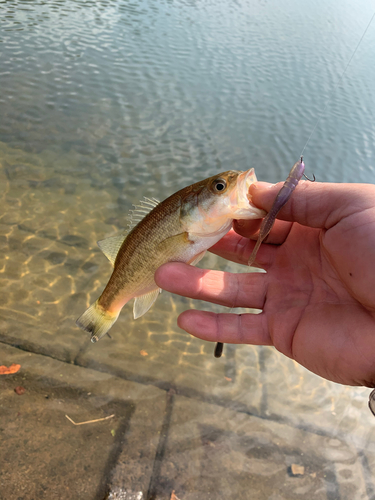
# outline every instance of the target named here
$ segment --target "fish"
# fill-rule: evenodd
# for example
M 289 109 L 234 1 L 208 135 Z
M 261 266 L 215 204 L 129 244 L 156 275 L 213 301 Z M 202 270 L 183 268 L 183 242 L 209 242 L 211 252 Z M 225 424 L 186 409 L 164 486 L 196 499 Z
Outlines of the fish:
M 114 267 L 112 274 L 101 295 L 76 321 L 77 326 L 91 334 L 91 341 L 96 342 L 106 335 L 117 319 L 124 305 L 134 298 L 133 313 L 134 320 L 140 317 L 150 309 L 161 291 L 154 279 L 155 272 L 164 263 L 174 261 L 195 265 L 202 259 L 206 251 L 221 239 L 231 228 L 234 219 L 260 219 L 267 213 L 252 204 L 247 191 L 251 184 L 258 181 L 253 168 L 247 171 L 229 170 L 183 188 L 161 202 L 155 199 L 145 198 L 132 212 L 128 233 L 120 233 L 97 242 L 99 247 Z

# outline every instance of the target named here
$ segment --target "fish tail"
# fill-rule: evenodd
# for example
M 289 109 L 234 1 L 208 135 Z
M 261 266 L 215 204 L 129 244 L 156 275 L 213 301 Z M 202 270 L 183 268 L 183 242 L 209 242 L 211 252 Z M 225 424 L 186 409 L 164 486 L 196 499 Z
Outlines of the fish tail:
M 117 319 L 120 312 L 112 313 L 104 309 L 99 305 L 97 300 L 78 318 L 76 322 L 77 326 L 91 334 L 91 341 L 96 342 L 102 338 L 109 330 Z

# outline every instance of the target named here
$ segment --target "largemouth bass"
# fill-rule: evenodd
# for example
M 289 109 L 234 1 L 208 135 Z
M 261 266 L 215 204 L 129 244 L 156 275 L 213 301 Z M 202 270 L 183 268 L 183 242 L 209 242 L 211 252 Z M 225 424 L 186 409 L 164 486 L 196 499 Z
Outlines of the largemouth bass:
M 184 188 L 160 203 L 155 200 L 145 199 L 133 212 L 130 233 L 117 235 L 98 242 L 99 247 L 114 266 L 113 272 L 102 294 L 77 320 L 77 325 L 91 334 L 91 340 L 95 342 L 105 335 L 117 319 L 122 308 L 127 302 L 134 298 L 133 316 L 136 320 L 148 311 L 161 291 L 154 281 L 154 273 L 162 264 L 172 261 L 184 262 L 193 265 L 197 264 L 207 250 L 223 237 L 231 228 L 234 219 L 256 219 L 265 217 L 264 211 L 252 205 L 248 195 L 249 186 L 257 180 L 253 168 L 245 172 L 231 170 L 214 176 Z

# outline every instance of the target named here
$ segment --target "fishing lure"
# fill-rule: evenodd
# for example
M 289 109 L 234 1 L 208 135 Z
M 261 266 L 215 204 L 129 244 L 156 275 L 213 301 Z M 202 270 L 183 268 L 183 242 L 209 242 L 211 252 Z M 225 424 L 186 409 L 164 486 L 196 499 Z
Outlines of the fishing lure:
M 282 207 L 284 206 L 291 196 L 298 183 L 304 174 L 305 165 L 303 161 L 303 157 L 301 155 L 300 161 L 296 162 L 290 171 L 289 175 L 277 195 L 271 209 L 263 220 L 259 231 L 259 235 L 255 246 L 247 264 L 250 266 L 254 263 L 256 256 L 261 244 L 266 238 L 270 232 L 273 226 L 277 216 Z

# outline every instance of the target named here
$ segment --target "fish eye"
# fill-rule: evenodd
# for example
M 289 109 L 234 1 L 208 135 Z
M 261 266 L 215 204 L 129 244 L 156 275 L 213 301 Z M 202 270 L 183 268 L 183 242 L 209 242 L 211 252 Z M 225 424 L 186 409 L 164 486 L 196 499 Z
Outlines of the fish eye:
M 227 185 L 225 180 L 221 179 L 216 179 L 213 186 L 215 192 L 222 192 L 226 189 Z

